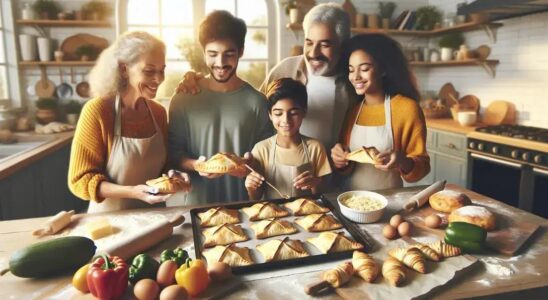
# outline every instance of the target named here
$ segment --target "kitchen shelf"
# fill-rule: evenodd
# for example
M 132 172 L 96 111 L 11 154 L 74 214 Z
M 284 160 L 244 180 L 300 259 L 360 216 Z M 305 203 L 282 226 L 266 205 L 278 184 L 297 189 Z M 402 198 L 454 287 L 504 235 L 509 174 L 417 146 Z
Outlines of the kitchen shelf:
M 81 20 L 24 20 L 22 19 L 15 22 L 19 25 L 37 26 L 54 27 L 112 27 L 111 23 L 107 21 Z
M 60 67 L 64 67 L 93 66 L 95 65 L 95 61 L 63 61 L 59 62 L 55 61 L 50 61 L 44 62 L 40 61 L 36 61 L 28 62 L 30 61 L 26 61 L 22 62 L 19 62 L 19 66 L 24 67 L 56 67 L 54 66 Z
M 409 63 L 411 66 L 420 67 L 444 67 L 451 66 L 449 67 L 458 66 L 482 66 L 491 77 L 495 78 L 495 68 L 499 61 L 500 60 L 486 60 L 468 59 L 470 60 L 465 60 L 455 61 L 457 60 L 449 61 L 425 62 L 417 61 L 413 61 Z

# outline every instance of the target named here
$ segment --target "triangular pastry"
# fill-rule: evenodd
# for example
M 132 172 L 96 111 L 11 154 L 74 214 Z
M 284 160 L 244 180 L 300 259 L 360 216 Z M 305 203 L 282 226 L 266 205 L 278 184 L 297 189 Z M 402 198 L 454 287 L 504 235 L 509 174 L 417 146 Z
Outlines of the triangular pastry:
M 249 239 L 245 233 L 240 225 L 227 224 L 223 224 L 217 226 L 205 229 L 202 233 L 205 236 L 204 247 L 210 247 L 218 245 L 225 245 L 245 241 Z
M 283 205 L 292 211 L 293 215 L 298 216 L 302 216 L 317 213 L 324 213 L 329 212 L 329 209 L 319 205 L 316 201 L 304 198 L 300 198 L 290 202 Z
M 250 265 L 254 263 L 250 255 L 250 250 L 246 247 L 238 247 L 234 244 L 230 244 L 232 245 L 220 246 L 220 245 L 210 249 L 204 251 L 203 255 L 206 259 L 208 263 L 215 262 L 223 262 L 228 264 L 233 267 L 236 266 L 243 266 Z
M 425 273 L 425 261 L 422 255 L 421 251 L 414 247 L 409 248 L 398 248 L 392 249 L 387 253 L 391 256 L 397 259 L 405 265 L 414 270 L 421 273 Z
M 262 239 L 274 236 L 292 234 L 298 231 L 297 230 L 292 223 L 286 220 L 282 220 L 271 218 L 255 223 L 250 226 L 254 231 L 257 239 Z
M 218 173 L 223 174 L 228 173 L 234 171 L 238 169 L 245 169 L 245 161 L 240 157 L 232 153 L 224 152 L 219 152 L 211 157 L 210 159 L 204 162 L 198 161 L 195 166 L 195 170 L 198 172 L 209 173 Z
M 341 232 L 321 232 L 318 236 L 307 239 L 308 243 L 309 242 L 317 248 L 323 253 L 341 252 L 342 251 L 362 249 L 363 245 L 359 243 L 354 241 L 347 237 Z
M 457 247 L 446 243 L 441 240 L 438 240 L 437 242 L 426 244 L 426 245 L 439 255 L 441 258 L 457 256 L 461 254 L 461 250 Z
M 146 181 L 146 185 L 157 188 L 159 194 L 172 194 L 178 191 L 185 189 L 189 184 L 179 177 L 169 177 L 165 174 L 158 178 Z
M 330 214 L 321 213 L 323 214 L 313 214 L 303 217 L 296 219 L 295 222 L 300 226 L 306 230 L 310 232 L 318 232 L 337 229 L 342 228 L 342 225 Z
M 273 203 L 267 202 L 261 202 L 257 203 L 250 207 L 245 207 L 241 209 L 248 215 L 248 216 L 251 221 L 255 221 L 260 220 L 271 218 L 278 218 L 287 216 L 289 213 L 281 208 L 277 205 Z
M 259 244 L 256 248 L 261 253 L 265 260 L 265 262 L 285 260 L 299 258 L 309 256 L 309 253 L 305 250 L 301 241 L 299 240 L 293 240 L 287 237 L 282 240 L 271 240 L 263 244 Z
M 377 164 L 381 162 L 377 159 L 377 156 L 380 152 L 374 147 L 363 147 L 361 148 L 353 151 L 347 154 L 346 158 L 349 160 L 354 161 L 361 163 L 364 163 Z
M 236 224 L 241 222 L 238 210 L 229 209 L 220 207 L 216 207 L 210 209 L 205 212 L 197 214 L 201 221 L 200 226 L 203 227 L 207 227 L 220 225 L 225 224 Z

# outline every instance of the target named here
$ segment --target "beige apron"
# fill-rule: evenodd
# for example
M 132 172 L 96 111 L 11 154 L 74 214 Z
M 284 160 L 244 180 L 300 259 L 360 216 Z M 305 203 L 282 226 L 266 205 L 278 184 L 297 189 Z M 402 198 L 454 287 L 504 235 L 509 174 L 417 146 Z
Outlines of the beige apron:
M 115 104 L 115 119 L 113 145 L 106 168 L 107 175 L 113 183 L 131 186 L 142 184 L 147 180 L 152 179 L 159 176 L 165 163 L 167 152 L 164 141 L 164 138 L 151 110 L 145 100 L 145 102 L 152 118 L 155 128 L 155 134 L 147 138 L 131 138 L 121 136 L 121 99 L 117 94 Z M 100 203 L 91 200 L 87 213 L 92 213 L 116 211 L 128 209 L 151 207 L 151 205 L 143 201 L 135 199 L 114 199 L 108 198 Z
M 309 190 L 298 190 L 293 185 L 293 179 L 298 175 L 306 171 L 310 171 L 313 172 L 313 166 L 311 162 L 307 145 L 305 139 L 301 138 L 301 142 L 304 150 L 307 162 L 304 163 L 298 166 L 293 166 L 276 163 L 276 159 L 275 157 L 277 144 L 276 143 L 277 135 L 271 138 L 271 150 L 269 154 L 269 163 L 265 179 L 274 185 L 283 193 L 292 197 L 306 195 L 312 192 Z M 265 199 L 276 199 L 281 197 L 278 193 L 268 186 L 266 188 Z
M 380 126 L 363 126 L 357 124 L 359 116 L 363 107 L 363 100 L 362 102 L 351 132 L 349 144 L 350 152 L 363 147 L 375 147 L 381 152 L 393 150 L 393 137 L 391 111 L 390 98 L 387 94 L 384 101 L 385 119 L 385 124 Z M 385 171 L 377 169 L 371 164 L 367 164 L 357 163 L 353 172 L 348 179 L 346 188 L 350 190 L 375 190 L 402 187 L 403 183 L 398 169 L 392 169 Z

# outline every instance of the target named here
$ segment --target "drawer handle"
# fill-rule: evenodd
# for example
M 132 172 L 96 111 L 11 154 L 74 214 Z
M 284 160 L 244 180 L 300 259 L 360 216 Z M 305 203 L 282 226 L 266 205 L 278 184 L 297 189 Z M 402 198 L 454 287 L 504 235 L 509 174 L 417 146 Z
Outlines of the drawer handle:
M 449 149 L 456 149 L 457 148 L 455 144 L 452 143 L 448 143 L 447 146 Z

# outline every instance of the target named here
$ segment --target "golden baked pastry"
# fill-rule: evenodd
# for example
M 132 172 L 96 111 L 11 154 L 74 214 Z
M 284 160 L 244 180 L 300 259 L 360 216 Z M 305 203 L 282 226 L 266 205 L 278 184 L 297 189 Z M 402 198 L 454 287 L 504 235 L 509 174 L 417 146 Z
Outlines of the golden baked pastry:
M 281 208 L 277 205 L 273 203 L 267 202 L 262 202 L 254 204 L 250 207 L 245 207 L 241 209 L 249 216 L 250 221 L 254 221 L 266 219 L 271 218 L 278 218 L 287 216 L 289 213 Z
M 352 250 L 362 249 L 363 245 L 359 243 L 354 241 L 347 237 L 341 232 L 323 232 L 316 236 L 306 240 L 317 248 L 323 253 L 328 253 L 345 251 Z
M 317 213 L 324 213 L 329 212 L 329 209 L 320 205 L 316 201 L 309 199 L 304 198 L 300 198 L 291 202 L 285 203 L 284 206 L 285 207 L 292 211 L 293 215 L 297 216 L 301 216 L 306 215 Z
M 195 168 L 196 172 L 211 173 L 215 173 L 224 174 L 241 169 L 245 169 L 245 161 L 240 157 L 232 153 L 225 152 L 221 152 L 214 155 L 208 160 L 204 162 L 200 161 L 196 163 Z
M 354 251 L 352 258 L 352 264 L 354 268 L 355 274 L 359 276 L 367 282 L 373 282 L 378 275 L 379 271 L 379 267 L 373 258 L 367 254 L 363 252 L 359 251 Z
M 292 234 L 297 232 L 297 230 L 292 223 L 286 220 L 282 220 L 271 218 L 255 223 L 250 226 L 254 231 L 257 239 L 262 239 L 274 236 Z
M 441 258 L 457 256 L 461 254 L 461 250 L 457 247 L 446 243 L 441 240 L 438 240 L 437 242 L 426 244 L 426 245 L 438 254 Z
M 361 148 L 353 151 L 347 154 L 346 158 L 349 160 L 354 161 L 361 163 L 377 164 L 382 163 L 381 161 L 377 159 L 377 157 L 380 152 L 374 147 L 363 147 Z
M 207 227 L 220 225 L 225 224 L 236 224 L 241 222 L 238 210 L 229 209 L 220 207 L 215 207 L 217 208 L 212 208 L 203 213 L 199 213 L 198 216 L 201 222 L 200 225 L 202 227 Z
M 172 194 L 178 191 L 185 189 L 188 185 L 185 181 L 178 177 L 169 177 L 165 174 L 158 178 L 146 181 L 147 185 L 158 189 L 158 193 L 163 194 Z
M 394 258 L 389 256 L 384 262 L 382 266 L 382 274 L 385 279 L 393 286 L 397 287 L 398 286 L 405 281 L 406 277 L 405 268 L 401 262 Z
M 462 193 L 451 190 L 442 190 L 430 196 L 429 201 L 431 207 L 436 210 L 442 212 L 450 213 L 454 210 L 467 205 L 471 205 L 471 201 L 469 197 Z
M 205 238 L 204 247 L 210 247 L 218 245 L 226 245 L 234 243 L 239 242 L 245 241 L 249 239 L 245 233 L 240 225 L 228 224 L 223 224 L 217 226 L 208 228 L 202 231 Z
M 233 267 L 236 266 L 244 266 L 254 264 L 254 262 L 251 257 L 249 249 L 246 247 L 238 247 L 234 244 L 222 246 L 220 245 L 210 249 L 204 251 L 203 255 L 206 259 L 208 263 L 215 262 L 223 262 L 228 264 Z
M 440 261 L 442 257 L 435 251 L 427 245 L 425 244 L 416 244 L 411 247 L 417 248 L 423 255 L 423 256 L 432 261 Z
M 422 255 L 421 251 L 414 247 L 408 248 L 398 248 L 392 249 L 387 253 L 391 256 L 397 259 L 407 266 L 416 271 L 421 273 L 425 273 L 425 261 Z
M 451 212 L 448 218 L 448 222 L 464 222 L 476 225 L 481 227 L 488 231 L 495 229 L 496 225 L 496 220 L 494 214 L 490 212 L 487 208 L 480 206 L 475 206 L 471 205 L 471 206 L 462 207 Z
M 350 281 L 354 272 L 353 265 L 349 262 L 345 262 L 332 269 L 327 271 L 323 274 L 322 279 L 328 282 L 332 287 L 336 288 L 340 287 Z
M 331 214 L 320 213 L 322 214 L 311 214 L 307 216 L 295 219 L 295 222 L 300 226 L 306 230 L 310 232 L 317 232 L 338 229 L 343 227 Z
M 282 240 L 271 240 L 263 244 L 259 244 L 256 248 L 261 253 L 265 260 L 265 262 L 285 260 L 297 258 L 306 257 L 310 255 L 304 248 L 300 240 L 293 240 L 288 238 L 290 237 L 286 237 Z

